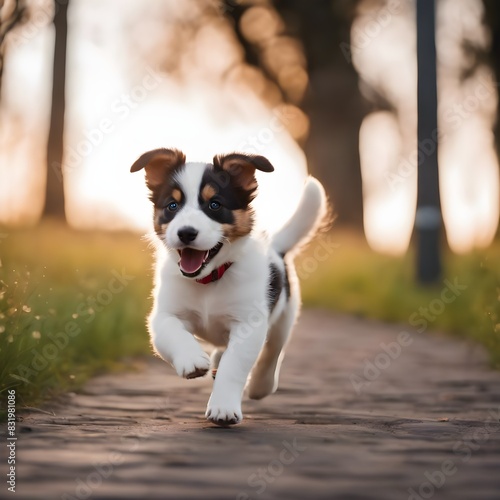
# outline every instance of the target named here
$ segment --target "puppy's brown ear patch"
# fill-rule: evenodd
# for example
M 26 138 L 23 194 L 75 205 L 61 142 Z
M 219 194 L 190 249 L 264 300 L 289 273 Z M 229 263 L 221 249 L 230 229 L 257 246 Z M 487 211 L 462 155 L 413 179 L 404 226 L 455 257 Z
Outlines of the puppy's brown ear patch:
M 146 172 L 146 181 L 148 188 L 153 191 L 164 183 L 172 172 L 172 170 L 185 164 L 186 157 L 182 152 L 176 149 L 171 149 L 161 148 L 146 152 L 135 161 L 130 170 L 131 172 L 135 172 L 144 168 Z
M 255 178 L 255 169 L 265 172 L 273 172 L 274 168 L 270 162 L 265 157 L 257 155 L 249 155 L 238 153 L 233 153 L 226 155 L 216 155 L 213 160 L 215 167 L 223 170 L 229 174 L 234 182 L 240 187 L 249 191 L 254 191 L 257 187 L 257 182 Z

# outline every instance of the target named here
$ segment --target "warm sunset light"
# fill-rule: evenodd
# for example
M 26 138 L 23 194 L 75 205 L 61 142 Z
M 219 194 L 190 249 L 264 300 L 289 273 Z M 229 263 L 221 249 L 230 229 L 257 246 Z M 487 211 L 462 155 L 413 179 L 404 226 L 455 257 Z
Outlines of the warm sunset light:
M 68 221 L 77 228 L 130 228 L 145 230 L 151 227 L 151 208 L 141 174 L 133 175 L 129 172 L 130 165 L 142 152 L 159 147 L 175 147 L 184 150 L 189 161 L 210 161 L 214 155 L 223 152 L 240 151 L 267 156 L 276 169 L 273 174 L 260 176 L 260 194 L 257 204 L 272 216 L 261 221 L 264 228 L 274 230 L 281 226 L 295 207 L 307 170 L 305 156 L 288 131 L 303 134 L 306 119 L 298 109 L 289 105 L 279 105 L 269 108 L 244 81 L 234 78 L 221 82 L 220 73 L 228 70 L 241 57 L 227 34 L 217 32 L 217 19 L 202 29 L 189 55 L 197 61 L 196 66 L 187 70 L 187 81 L 182 84 L 165 72 L 146 62 L 132 72 L 125 54 L 118 49 L 126 34 L 113 24 L 110 28 L 108 12 L 114 11 L 113 2 L 99 6 L 99 15 L 88 2 L 74 1 L 72 19 L 79 19 L 69 43 L 70 61 L 67 88 L 69 107 L 64 171 Z M 42 168 L 36 168 L 33 151 L 37 152 L 37 161 L 42 163 L 48 109 L 45 103 L 50 84 L 51 34 L 47 26 L 42 26 L 29 38 L 21 39 L 10 48 L 12 65 L 6 72 L 4 91 L 8 105 L 2 110 L 6 120 L 15 117 L 16 128 L 3 127 L 1 131 L 0 221 L 35 220 L 41 211 L 40 187 L 44 181 Z M 120 2 L 120 11 L 126 25 L 137 13 L 137 4 Z M 205 70 L 213 73 L 211 78 L 201 77 Z
M 436 143 L 417 146 L 416 139 L 417 107 L 416 90 L 415 26 L 411 4 L 390 3 L 380 12 L 375 12 L 368 1 L 366 6 L 352 26 L 353 48 L 353 61 L 364 80 L 395 108 L 395 113 L 376 112 L 366 116 L 360 131 L 360 149 L 364 196 L 364 222 L 367 239 L 374 249 L 390 253 L 404 253 L 409 243 L 415 214 L 418 160 Z M 460 2 L 443 1 L 438 3 L 438 15 L 441 22 L 437 35 L 438 58 L 446 62 L 446 66 L 438 67 L 440 144 L 439 159 L 441 194 L 444 223 L 449 243 L 454 251 L 462 253 L 477 247 L 487 247 L 495 235 L 499 217 L 499 167 L 491 131 L 498 97 L 498 87 L 489 72 L 479 72 L 464 83 L 460 81 L 460 69 L 463 62 L 460 45 L 463 41 L 459 33 L 482 46 L 488 42 L 481 22 L 483 10 L 480 0 L 465 0 Z M 461 30 L 457 29 L 457 22 L 462 23 Z
M 405 252 L 410 240 L 415 213 L 416 193 L 416 168 L 402 175 L 391 177 L 387 175 L 390 166 L 398 163 L 398 152 L 401 148 L 401 140 L 397 122 L 393 114 L 386 112 L 377 112 L 370 115 L 364 120 L 360 132 L 360 153 L 364 194 L 364 221 L 365 233 L 368 241 L 375 250 L 391 254 L 401 254 Z
M 500 453 L 500 0 L 0 0 L 0 415 L 3 476 L 0 498 L 40 499 L 251 499 L 465 500 L 498 498 Z
M 150 228 L 151 211 L 140 175 L 131 175 L 127 168 L 145 150 L 166 146 L 181 148 L 191 161 L 210 161 L 214 154 L 236 150 L 267 155 L 277 170 L 272 176 L 260 175 L 261 194 L 258 201 L 272 217 L 266 217 L 264 226 L 274 231 L 293 209 L 307 172 L 306 158 L 295 140 L 308 136 L 308 119 L 298 107 L 277 101 L 275 88 L 265 84 L 261 74 L 242 62 L 242 53 L 222 18 L 192 2 L 182 10 L 174 1 L 140 6 L 133 2 L 119 2 L 120 17 L 111 14 L 119 3 L 74 1 L 70 13 L 66 141 L 64 168 L 67 218 L 72 225 L 83 228 L 134 228 L 142 231 Z M 352 60 L 362 80 L 361 90 L 371 99 L 374 90 L 395 112 L 380 110 L 365 116 L 359 134 L 364 203 L 364 228 L 369 244 L 376 250 L 396 255 L 406 252 L 414 224 L 418 154 L 425 154 L 416 144 L 416 73 L 414 17 L 411 3 L 389 3 L 379 12 L 371 2 L 361 2 L 360 11 L 352 26 Z M 483 70 L 461 83 L 460 76 L 462 39 L 449 23 L 463 22 L 464 37 L 484 45 L 488 40 L 481 23 L 482 9 L 480 0 L 439 1 L 438 55 L 448 63 L 439 70 L 439 115 L 442 138 L 439 154 L 443 213 L 446 232 L 452 249 L 461 253 L 490 243 L 495 233 L 499 214 L 498 166 L 491 131 L 498 94 L 492 75 Z M 0 222 L 36 221 L 42 208 L 43 169 L 37 166 L 44 161 L 50 87 L 50 66 L 53 35 L 49 27 L 50 7 L 44 6 L 34 28 L 22 32 L 10 43 L 3 86 L 2 127 L 0 131 Z M 279 36 L 284 24 L 275 11 L 262 5 L 249 9 L 241 19 L 241 28 L 246 37 L 265 48 L 264 54 L 292 103 L 302 100 L 308 81 L 303 53 L 291 37 Z M 181 36 L 177 25 L 166 18 L 174 11 L 176 19 L 191 23 L 194 11 L 207 19 L 179 57 L 171 47 L 168 58 L 181 57 L 182 79 L 164 69 L 152 49 L 164 37 Z M 142 61 L 132 63 L 126 49 L 127 27 L 138 14 L 148 21 L 133 32 Z M 143 37 L 146 24 L 149 40 Z

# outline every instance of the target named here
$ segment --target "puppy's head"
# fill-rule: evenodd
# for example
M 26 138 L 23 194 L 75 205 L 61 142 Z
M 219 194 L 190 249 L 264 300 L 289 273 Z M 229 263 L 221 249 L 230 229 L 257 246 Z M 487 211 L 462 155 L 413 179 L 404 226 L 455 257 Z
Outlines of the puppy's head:
M 250 233 L 253 226 L 253 211 L 250 204 L 256 195 L 257 183 L 255 176 L 256 169 L 265 172 L 271 172 L 275 169 L 265 157 L 235 153 L 215 156 L 212 164 L 198 163 L 186 163 L 184 153 L 174 149 L 157 149 L 144 154 L 131 166 L 131 172 L 135 172 L 144 168 L 146 172 L 146 183 L 150 191 L 150 198 L 154 206 L 154 225 L 156 233 L 168 249 L 178 253 L 180 270 L 184 276 L 191 278 L 204 276 L 223 263 L 224 246 Z

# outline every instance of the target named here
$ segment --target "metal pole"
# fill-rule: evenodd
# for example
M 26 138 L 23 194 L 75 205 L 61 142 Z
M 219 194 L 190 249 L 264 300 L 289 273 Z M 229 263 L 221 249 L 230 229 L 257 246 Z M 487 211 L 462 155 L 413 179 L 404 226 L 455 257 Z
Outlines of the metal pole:
M 416 4 L 417 14 L 417 57 L 418 79 L 418 138 L 419 150 L 417 207 L 415 225 L 415 229 L 417 241 L 417 278 L 420 283 L 427 284 L 438 282 L 441 274 L 440 242 L 442 222 L 439 187 L 438 160 L 437 86 L 435 31 L 435 0 L 417 0 Z

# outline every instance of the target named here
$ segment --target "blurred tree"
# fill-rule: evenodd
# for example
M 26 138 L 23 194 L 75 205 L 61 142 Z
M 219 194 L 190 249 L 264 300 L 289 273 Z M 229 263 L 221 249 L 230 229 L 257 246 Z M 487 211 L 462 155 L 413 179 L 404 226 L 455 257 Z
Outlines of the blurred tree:
M 466 58 L 464 58 L 468 63 L 463 70 L 462 77 L 464 80 L 471 76 L 482 66 L 486 65 L 492 69 L 497 86 L 497 91 L 500 92 L 500 2 L 497 0 L 483 0 L 484 10 L 483 23 L 488 28 L 490 39 L 490 43 L 482 46 L 472 43 L 468 40 L 464 41 L 463 48 Z M 500 160 L 500 98 L 497 99 L 496 121 L 493 128 L 495 137 L 497 156 Z M 497 230 L 497 238 L 500 238 L 500 224 Z
M 6 54 L 7 38 L 8 33 L 25 20 L 26 9 L 25 0 L 14 0 L 8 1 L 0 0 L 0 97 L 1 99 L 1 94 L 5 56 Z
M 251 9 L 263 8 L 261 2 L 255 1 L 239 2 L 235 0 L 224 0 L 224 11 L 231 21 L 237 38 L 244 51 L 246 63 L 260 69 L 265 76 L 280 92 L 283 101 L 299 106 L 310 120 L 309 134 L 303 145 L 311 170 L 325 185 L 331 197 L 337 217 L 337 223 L 362 228 L 363 214 L 362 189 L 358 141 L 360 125 L 368 110 L 368 104 L 360 94 L 358 86 L 358 76 L 347 51 L 340 49 L 344 45 L 349 45 L 351 25 L 355 15 L 358 0 L 345 0 L 333 2 L 329 0 L 317 0 L 310 2 L 299 0 L 275 0 L 270 4 L 280 16 L 283 28 L 275 33 L 274 39 L 263 42 L 252 40 L 242 27 L 242 22 Z M 269 56 L 269 49 L 292 37 L 303 49 L 308 80 L 308 87 L 304 96 L 296 94 L 286 86 L 293 81 L 298 70 L 285 72 L 282 63 L 275 69 Z
M 487 54 L 488 64 L 490 64 L 494 72 L 497 85 L 500 85 L 500 2 L 497 0 L 483 0 L 485 9 L 484 22 L 490 31 L 491 39 L 491 45 L 489 54 Z M 497 118 L 495 128 L 495 133 L 497 148 L 497 153 L 500 157 L 500 98 L 497 101 Z M 481 56 L 477 57 L 478 62 L 482 62 L 483 58 Z
M 52 99 L 50 124 L 47 148 L 47 163 L 46 194 L 43 212 L 43 217 L 50 217 L 65 221 L 65 201 L 62 165 L 64 144 L 63 140 L 65 108 L 66 55 L 67 37 L 67 11 L 70 0 L 55 0 L 54 4 L 55 12 L 53 22 L 55 29 L 55 34 L 53 68 Z

